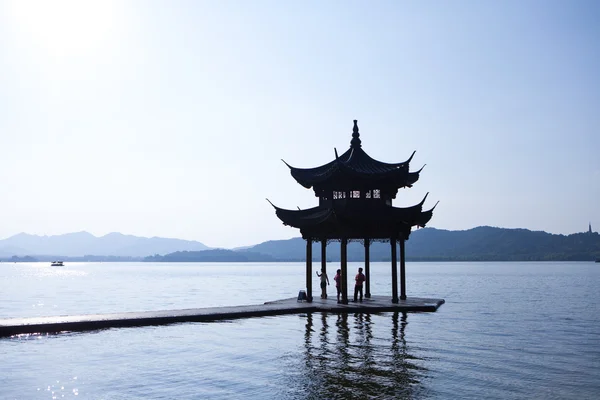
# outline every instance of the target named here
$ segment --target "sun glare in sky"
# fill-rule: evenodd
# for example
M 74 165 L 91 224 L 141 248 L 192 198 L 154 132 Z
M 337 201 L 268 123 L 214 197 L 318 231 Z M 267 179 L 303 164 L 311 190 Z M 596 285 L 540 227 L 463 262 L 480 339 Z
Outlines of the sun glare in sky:
M 280 158 L 301 169 L 325 164 L 350 144 L 353 119 L 358 119 L 363 147 L 372 157 L 385 162 L 402 162 L 416 149 L 411 171 L 428 164 L 414 188 L 400 191 L 393 204 L 398 207 L 414 206 L 430 191 L 425 209 L 440 201 L 429 227 L 456 230 L 483 225 L 571 233 L 599 225 L 597 200 L 600 196 L 600 134 L 600 86 L 599 3 L 590 0 L 473 2 L 255 1 L 0 0 L 0 189 L 0 239 L 22 232 L 47 235 L 83 231 L 101 235 L 111 232 L 198 240 L 211 246 L 232 247 L 297 236 L 299 232 L 280 223 L 265 196 L 283 208 L 309 208 L 319 204 L 312 191 L 299 187 Z
M 36 51 L 46 52 L 48 56 L 60 59 L 78 53 L 97 50 L 116 38 L 119 32 L 116 32 L 117 23 L 116 3 L 112 1 L 101 1 L 59 0 L 55 1 L 33 0 L 20 0 L 8 2 L 8 12 L 11 24 L 14 29 L 14 33 L 24 40 Z

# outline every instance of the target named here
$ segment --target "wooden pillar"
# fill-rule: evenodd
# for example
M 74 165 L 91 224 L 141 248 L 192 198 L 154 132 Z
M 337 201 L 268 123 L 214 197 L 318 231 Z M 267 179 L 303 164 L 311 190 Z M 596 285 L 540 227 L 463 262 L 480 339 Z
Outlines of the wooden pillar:
M 327 240 L 325 239 L 321 239 L 321 273 L 326 273 L 326 252 Z M 326 291 L 325 292 L 325 296 L 327 296 Z M 321 291 L 323 292 L 322 288 Z
M 402 300 L 406 300 L 407 296 L 406 297 L 405 266 L 405 241 L 406 240 L 402 239 L 399 241 L 400 247 L 400 272 L 401 292 L 400 299 Z
M 365 274 L 366 278 L 365 289 L 365 295 L 366 299 L 371 297 L 370 286 L 370 243 L 371 245 L 370 239 L 364 239 L 365 261 Z
M 321 242 L 321 269 L 322 271 L 326 271 L 326 251 L 327 241 L 326 239 L 322 239 Z
M 308 238 L 306 241 L 307 245 L 306 250 L 306 285 L 307 301 L 312 303 L 312 244 L 312 238 Z
M 341 262 L 342 284 L 342 298 L 341 302 L 344 304 L 348 304 L 348 284 L 347 261 L 347 239 L 342 237 L 341 242 Z
M 398 297 L 398 287 L 397 264 L 396 237 L 392 237 L 390 240 L 391 248 L 391 256 L 392 278 L 392 302 L 397 304 L 399 300 Z

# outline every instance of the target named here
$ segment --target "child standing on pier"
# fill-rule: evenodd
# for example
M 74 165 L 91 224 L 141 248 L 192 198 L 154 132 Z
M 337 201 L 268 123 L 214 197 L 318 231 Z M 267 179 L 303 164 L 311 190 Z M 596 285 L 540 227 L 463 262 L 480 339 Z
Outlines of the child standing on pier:
M 319 278 L 320 276 L 320 285 L 322 293 L 321 294 L 321 298 L 326 300 L 327 296 L 327 291 L 326 286 L 330 284 L 326 272 L 325 268 L 321 268 L 321 274 L 319 274 L 318 270 L 316 273 Z
M 340 300 L 340 296 L 342 291 L 341 286 L 341 279 L 342 281 L 341 273 L 341 269 L 337 269 L 337 272 L 334 278 L 335 283 L 336 283 L 337 297 L 337 301 L 339 304 Z

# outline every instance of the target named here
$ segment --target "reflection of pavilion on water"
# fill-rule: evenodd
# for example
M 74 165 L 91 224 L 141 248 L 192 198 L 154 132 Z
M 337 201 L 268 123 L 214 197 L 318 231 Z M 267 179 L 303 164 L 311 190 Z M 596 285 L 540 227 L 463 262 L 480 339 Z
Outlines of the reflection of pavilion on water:
M 312 302 L 312 244 L 314 240 L 321 243 L 321 269 L 326 270 L 326 246 L 329 241 L 341 241 L 342 303 L 348 304 L 347 245 L 349 241 L 359 241 L 364 244 L 365 258 L 365 297 L 370 298 L 370 244 L 374 241 L 391 242 L 392 303 L 397 303 L 401 300 L 406 300 L 405 257 L 405 242 L 409 237 L 412 227 L 424 227 L 432 217 L 434 207 L 427 211 L 422 210 L 427 194 L 419 204 L 405 208 L 392 207 L 392 202 L 400 188 L 409 188 L 418 180 L 421 169 L 411 173 L 408 166 L 415 152 L 403 163 L 385 163 L 371 158 L 362 148 L 357 121 L 355 120 L 349 149 L 339 156 L 335 150 L 335 160 L 318 167 L 305 169 L 288 166 L 294 179 L 305 188 L 312 188 L 319 199 L 319 206 L 303 210 L 288 210 L 274 206 L 276 214 L 285 225 L 298 228 L 306 242 L 306 290 L 308 301 Z M 397 242 L 400 249 L 400 298 L 398 291 Z
M 299 367 L 298 383 L 307 392 L 305 398 L 371 398 L 375 395 L 379 398 L 412 398 L 419 386 L 427 371 L 421 364 L 420 359 L 410 352 L 405 336 L 405 331 L 407 324 L 407 313 L 394 312 L 374 315 L 361 313 L 349 314 L 317 314 L 307 313 L 303 358 Z

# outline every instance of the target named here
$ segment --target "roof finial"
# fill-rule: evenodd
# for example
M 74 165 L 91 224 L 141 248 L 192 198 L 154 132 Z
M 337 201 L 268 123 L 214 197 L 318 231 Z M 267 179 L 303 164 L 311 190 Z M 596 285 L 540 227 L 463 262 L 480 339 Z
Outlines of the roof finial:
M 351 144 L 351 148 L 360 148 L 361 146 L 361 141 L 359 137 L 359 129 L 357 124 L 357 120 L 354 120 L 354 124 L 352 137 Z

